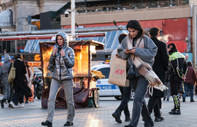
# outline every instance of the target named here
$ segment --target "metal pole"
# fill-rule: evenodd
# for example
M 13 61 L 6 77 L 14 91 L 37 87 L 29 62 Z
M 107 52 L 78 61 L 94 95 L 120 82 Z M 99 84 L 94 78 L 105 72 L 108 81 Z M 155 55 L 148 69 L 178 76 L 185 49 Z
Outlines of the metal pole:
M 72 40 L 75 40 L 75 0 L 71 0 L 71 34 L 72 38 L 71 36 Z

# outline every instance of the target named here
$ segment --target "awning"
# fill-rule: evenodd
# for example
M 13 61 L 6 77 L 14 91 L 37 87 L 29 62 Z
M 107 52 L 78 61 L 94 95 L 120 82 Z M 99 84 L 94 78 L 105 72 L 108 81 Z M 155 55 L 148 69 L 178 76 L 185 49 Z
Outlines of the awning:
M 2 11 L 0 14 L 0 27 L 11 27 L 13 24 L 13 14 L 12 10 L 9 9 L 9 10 Z

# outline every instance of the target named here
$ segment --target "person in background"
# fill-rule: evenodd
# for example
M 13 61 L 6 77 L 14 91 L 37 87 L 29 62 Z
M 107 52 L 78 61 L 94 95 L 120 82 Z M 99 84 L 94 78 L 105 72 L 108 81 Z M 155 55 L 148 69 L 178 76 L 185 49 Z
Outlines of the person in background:
M 46 121 L 41 123 L 41 125 L 45 126 L 52 127 L 53 117 L 54 117 L 55 105 L 55 101 L 57 93 L 61 86 L 63 87 L 66 99 L 67 105 L 67 112 L 68 110 L 67 118 L 67 122 L 63 125 L 66 126 L 73 126 L 73 121 L 75 113 L 74 103 L 73 96 L 73 68 L 75 61 L 75 55 L 73 49 L 68 46 L 68 44 L 66 36 L 67 36 L 66 33 L 62 32 L 59 32 L 56 36 L 56 43 L 54 47 L 51 55 L 49 61 L 48 69 L 52 72 L 52 80 L 51 82 L 49 95 L 48 102 L 48 114 L 47 119 Z
M 168 63 L 169 59 L 168 55 L 167 48 L 166 44 L 163 42 L 158 40 L 157 37 L 159 33 L 159 29 L 155 27 L 154 27 L 149 30 L 149 35 L 150 33 L 151 38 L 155 44 L 158 48 L 157 54 L 156 54 L 154 63 L 152 68 L 153 68 L 154 71 L 163 83 L 164 85 L 167 70 L 168 68 Z M 164 92 L 157 89 L 153 88 L 153 95 L 149 97 L 148 106 L 149 112 L 152 113 L 153 108 L 154 110 L 155 122 L 159 122 L 164 120 L 164 117 L 161 116 L 161 112 L 160 109 L 162 104 L 161 99 L 161 97 L 164 97 Z
M 141 113 L 143 118 L 144 122 L 145 127 L 151 127 L 155 126 L 151 118 L 147 107 L 145 101 L 144 96 L 146 92 L 148 84 L 148 83 L 147 79 L 138 72 L 137 67 L 136 69 L 133 62 L 136 55 L 136 57 L 138 57 L 149 65 L 150 65 L 151 67 L 154 62 L 154 58 L 157 52 L 157 47 L 154 43 L 148 36 L 144 35 L 143 29 L 140 24 L 137 20 L 130 20 L 127 25 L 126 27 L 129 32 L 128 36 L 124 38 L 119 47 L 117 51 L 120 58 L 127 60 L 129 68 L 129 71 L 132 67 L 133 69 L 131 70 L 134 70 L 135 74 L 132 79 L 130 79 L 130 82 L 133 82 L 133 80 L 136 80 L 135 84 L 131 84 L 137 87 L 135 89 L 135 94 L 133 104 L 132 116 L 129 125 L 125 125 L 125 127 L 136 127 L 138 124 L 140 116 Z M 133 59 L 131 55 L 135 57 Z M 131 78 L 132 77 L 127 77 L 130 78 Z
M 186 77 L 184 81 L 184 87 L 185 91 L 183 95 L 183 102 L 187 101 L 186 100 L 186 96 L 188 91 L 189 91 L 190 98 L 190 102 L 194 102 L 193 94 L 194 90 L 193 92 L 194 88 L 194 85 L 197 80 L 196 73 L 193 67 L 192 68 L 192 64 L 189 60 L 189 62 L 187 62 L 187 70 Z
M 130 121 L 130 113 L 128 108 L 128 104 L 131 94 L 131 85 L 128 86 L 130 87 L 120 87 L 119 85 L 119 87 L 121 94 L 122 100 L 119 106 L 112 115 L 115 119 L 116 122 L 121 123 L 122 123 L 122 120 L 120 119 L 121 113 L 124 109 L 125 119 L 126 123 L 128 121 Z M 119 35 L 118 39 L 120 44 L 121 44 L 121 41 L 128 35 L 124 33 L 123 33 Z M 111 60 L 109 61 L 113 61 L 112 60 L 115 56 L 116 58 L 117 50 L 116 48 L 112 53 L 111 56 Z
M 1 108 L 4 108 L 4 104 L 6 100 L 10 103 L 11 99 L 11 91 L 12 93 L 11 89 L 11 85 L 12 84 L 8 83 L 8 76 L 11 65 L 11 59 L 9 55 L 10 54 L 4 53 L 4 62 L 2 66 L 0 66 L 0 75 L 2 79 L 2 83 L 4 86 L 4 90 L 5 88 L 4 92 L 4 96 L 2 100 L 1 101 Z M 10 104 L 9 105 L 10 107 Z
M 26 74 L 26 70 L 25 63 L 23 61 L 23 55 L 21 54 L 17 54 L 16 58 L 14 62 L 14 66 L 16 70 L 16 76 L 13 83 L 14 85 L 15 95 L 14 93 L 12 106 L 15 108 L 22 107 L 24 107 L 24 96 L 27 97 L 31 97 L 32 95 L 30 88 L 27 85 L 27 80 L 25 74 Z
M 174 115 L 179 115 L 181 114 L 180 105 L 180 99 L 182 94 L 184 93 L 183 82 L 184 81 L 187 67 L 185 59 L 185 57 L 182 53 L 178 52 L 178 51 L 175 44 L 173 43 L 172 43 L 168 45 L 169 58 L 170 64 L 170 80 L 171 90 L 171 94 L 173 97 L 174 104 L 174 108 L 168 113 Z
M 164 96 L 163 100 L 165 101 L 165 100 L 169 101 L 170 97 L 171 88 L 170 85 L 170 76 L 169 71 L 170 73 L 169 67 L 167 72 L 166 75 L 165 84 L 167 88 L 168 86 L 168 89 L 164 91 Z
M 25 61 L 26 72 L 28 73 L 25 74 L 27 81 L 27 85 L 31 90 L 32 86 L 33 74 L 33 73 L 30 67 L 29 66 L 27 61 Z M 24 103 L 28 103 L 28 97 L 26 97 L 26 102 Z

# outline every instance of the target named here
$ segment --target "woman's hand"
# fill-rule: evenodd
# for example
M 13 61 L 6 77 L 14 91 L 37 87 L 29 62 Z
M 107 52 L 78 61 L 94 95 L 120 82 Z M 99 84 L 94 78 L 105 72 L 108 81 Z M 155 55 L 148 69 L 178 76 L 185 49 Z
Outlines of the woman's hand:
M 55 53 L 59 50 L 57 48 L 53 48 L 52 55 L 55 56 Z
M 60 52 L 61 56 L 65 56 L 65 53 L 63 49 L 62 48 Z
M 135 52 L 135 48 L 131 48 L 133 49 L 125 49 L 125 53 L 128 54 L 134 54 Z

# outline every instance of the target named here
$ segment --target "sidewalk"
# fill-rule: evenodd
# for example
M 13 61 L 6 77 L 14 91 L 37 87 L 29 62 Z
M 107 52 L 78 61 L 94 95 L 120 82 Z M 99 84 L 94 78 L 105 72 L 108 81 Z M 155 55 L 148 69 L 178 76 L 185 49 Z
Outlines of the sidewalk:
M 110 98 L 104 97 L 106 98 L 100 98 L 100 107 L 98 108 L 94 108 L 76 109 L 76 115 L 74 121 L 74 126 L 72 127 L 123 127 L 128 124 L 128 122 L 124 122 L 124 115 L 121 116 L 123 123 L 121 124 L 116 123 L 114 119 L 111 115 L 115 110 L 120 103 L 120 101 L 118 101 L 113 98 L 108 97 Z M 0 108 L 0 127 L 41 127 L 40 123 L 46 119 L 47 113 L 47 109 L 42 109 L 41 106 L 41 101 L 36 99 L 35 102 L 26 104 L 24 108 L 12 109 L 6 107 L 3 109 Z M 155 123 L 155 127 L 196 127 L 197 125 L 197 98 L 195 97 L 196 102 L 191 103 L 190 101 L 189 103 L 189 97 L 187 97 L 186 102 L 182 103 L 181 109 L 182 109 L 181 115 L 169 115 L 168 113 L 171 109 L 173 106 L 172 98 L 170 101 L 163 101 L 163 107 L 161 111 L 165 119 L 164 121 Z M 53 125 L 53 127 L 63 127 L 63 125 L 66 121 L 66 117 L 67 111 L 66 109 L 56 109 L 55 114 Z M 144 127 L 143 122 L 140 117 L 140 119 L 138 127 Z M 130 101 L 129 104 L 130 112 L 132 108 L 133 101 Z M 0 100 L 2 98 L 1 94 L 0 96 Z M 145 101 L 148 101 L 147 97 Z M 154 118 L 153 114 L 151 118 Z

